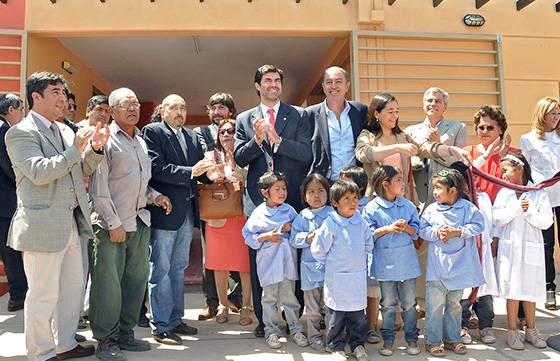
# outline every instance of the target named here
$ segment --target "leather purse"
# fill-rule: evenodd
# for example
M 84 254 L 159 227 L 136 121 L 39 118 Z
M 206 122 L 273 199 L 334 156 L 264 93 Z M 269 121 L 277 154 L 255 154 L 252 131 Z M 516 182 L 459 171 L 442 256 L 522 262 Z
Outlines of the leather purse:
M 243 215 L 241 188 L 241 182 L 227 182 L 225 183 L 199 184 L 198 183 L 197 188 L 199 196 L 199 208 L 200 218 L 203 220 L 220 219 L 224 219 Z

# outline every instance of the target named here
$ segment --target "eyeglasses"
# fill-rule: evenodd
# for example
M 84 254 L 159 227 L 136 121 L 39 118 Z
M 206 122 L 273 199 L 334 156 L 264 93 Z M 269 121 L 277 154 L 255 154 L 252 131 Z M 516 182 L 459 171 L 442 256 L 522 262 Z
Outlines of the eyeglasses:
M 233 128 L 228 128 L 226 129 L 220 129 L 219 132 L 220 135 L 223 135 L 227 133 L 227 134 L 232 135 L 235 133 L 235 129 Z
M 134 108 L 138 108 L 140 107 L 140 103 L 136 102 L 122 102 L 124 103 L 117 104 L 116 107 L 123 109 L 130 109 L 131 107 Z
M 68 106 L 69 110 L 75 110 L 73 111 L 77 110 L 77 105 L 75 104 L 69 104 Z
M 477 127 L 478 131 L 483 132 L 487 131 L 490 132 L 495 130 L 495 127 L 491 125 L 486 126 L 484 125 L 480 125 L 478 126 Z

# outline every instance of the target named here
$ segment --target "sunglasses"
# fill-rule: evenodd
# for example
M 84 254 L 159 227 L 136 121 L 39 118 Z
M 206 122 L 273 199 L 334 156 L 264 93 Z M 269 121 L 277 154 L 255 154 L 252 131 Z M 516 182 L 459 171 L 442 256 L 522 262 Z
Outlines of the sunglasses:
M 482 125 L 479 125 L 477 128 L 478 130 L 482 132 L 486 131 L 490 132 L 495 130 L 495 127 L 491 125 L 486 126 Z
M 220 135 L 223 135 L 227 133 L 227 134 L 232 135 L 235 133 L 235 129 L 231 128 L 227 128 L 229 129 L 220 129 L 219 132 Z

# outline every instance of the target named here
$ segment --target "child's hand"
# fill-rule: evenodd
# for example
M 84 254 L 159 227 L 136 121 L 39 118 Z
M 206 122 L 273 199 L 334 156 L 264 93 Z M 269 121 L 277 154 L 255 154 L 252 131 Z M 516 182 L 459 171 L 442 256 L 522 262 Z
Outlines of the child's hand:
M 273 230 L 262 234 L 258 237 L 258 241 L 262 243 L 266 241 L 274 243 L 279 243 L 283 241 L 283 234 L 284 233 Z
M 521 207 L 523 212 L 527 212 L 527 211 L 529 207 L 529 200 L 524 196 L 523 196 L 519 199 L 520 201 Z
M 439 229 L 437 233 L 438 235 L 438 237 L 442 242 L 447 243 L 450 238 L 449 239 L 450 227 L 446 225 Z
M 308 234 L 306 238 L 306 242 L 310 244 L 312 243 L 315 237 L 315 232 L 312 232 Z
M 291 224 L 289 223 L 285 223 L 287 224 L 283 224 L 279 229 L 279 232 L 284 233 L 286 233 L 291 232 L 292 228 Z
M 391 233 L 400 233 L 405 231 L 406 230 L 407 222 L 403 219 L 399 219 L 390 225 L 390 229 Z

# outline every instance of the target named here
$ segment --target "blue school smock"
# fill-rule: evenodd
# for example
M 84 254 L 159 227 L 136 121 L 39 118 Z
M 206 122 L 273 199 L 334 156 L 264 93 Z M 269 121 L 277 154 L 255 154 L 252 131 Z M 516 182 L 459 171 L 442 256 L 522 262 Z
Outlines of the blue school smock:
M 484 217 L 474 204 L 464 199 L 460 199 L 452 205 L 433 203 L 427 207 L 422 216 L 420 227 L 420 237 L 428 242 L 428 255 L 426 281 L 441 281 L 448 290 L 457 290 L 476 287 L 485 283 L 482 267 L 476 246 L 476 236 L 484 231 Z M 436 232 L 445 225 L 461 229 L 461 236 L 450 239 L 447 243 L 440 241 Z
M 284 238 L 282 242 L 278 243 L 273 243 L 268 241 L 260 242 L 256 239 L 262 234 L 277 229 L 286 223 L 292 223 L 297 215 L 296 211 L 289 205 L 285 203 L 275 208 L 269 208 L 264 201 L 254 210 L 243 228 L 242 233 L 246 244 L 257 251 L 256 261 L 257 267 L 257 273 L 261 286 L 264 287 L 280 282 L 286 279 L 294 281 L 298 279 L 297 266 L 297 254 L 295 249 L 289 243 L 289 233 L 284 233 Z
M 364 209 L 362 213 L 363 217 L 370 226 L 374 242 L 373 259 L 369 267 L 368 271 L 370 275 L 380 281 L 403 281 L 419 277 L 421 274 L 420 266 L 414 245 L 413 240 L 418 238 L 418 232 L 420 224 L 417 210 L 413 203 L 399 195 L 393 202 L 387 200 L 380 195 L 371 201 Z M 375 231 L 379 228 L 390 225 L 399 219 L 403 219 L 416 230 L 412 236 L 405 232 L 385 234 L 379 238 L 375 236 Z
M 290 240 L 292 247 L 302 249 L 300 267 L 301 289 L 307 291 L 317 288 L 322 288 L 324 279 L 324 267 L 323 263 L 316 260 L 313 256 L 310 249 L 310 243 L 307 242 L 307 235 L 317 230 L 328 216 L 333 209 L 329 206 L 326 206 L 320 210 L 314 213 L 310 208 L 303 209 L 293 222 Z
M 366 257 L 373 250 L 373 239 L 368 225 L 357 211 L 351 218 L 341 217 L 336 211 L 332 211 L 317 232 L 310 248 L 313 256 L 316 260 L 325 264 L 324 298 L 326 306 L 333 310 L 350 312 L 366 309 L 367 290 L 366 279 L 367 274 Z

